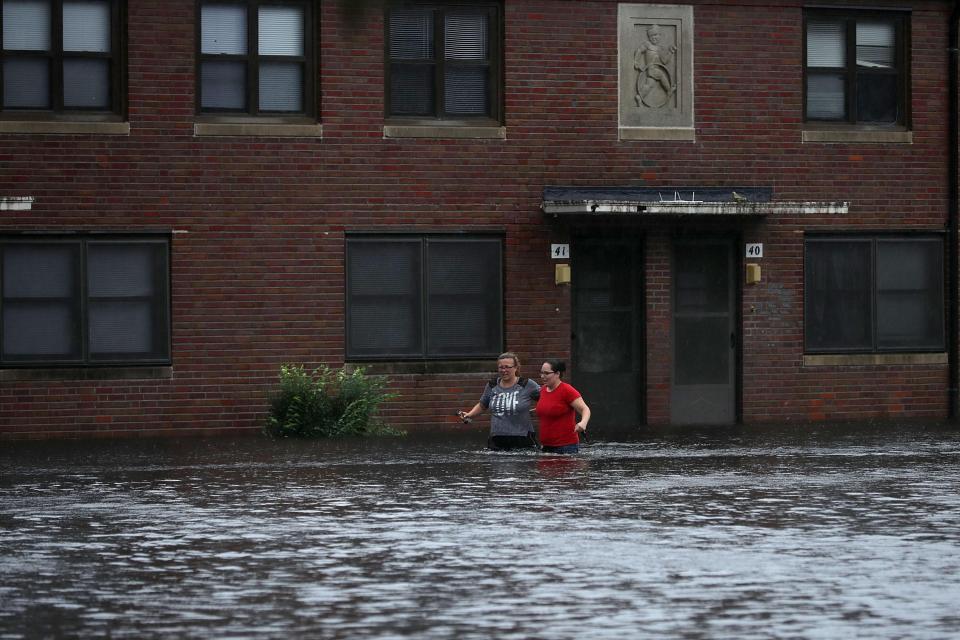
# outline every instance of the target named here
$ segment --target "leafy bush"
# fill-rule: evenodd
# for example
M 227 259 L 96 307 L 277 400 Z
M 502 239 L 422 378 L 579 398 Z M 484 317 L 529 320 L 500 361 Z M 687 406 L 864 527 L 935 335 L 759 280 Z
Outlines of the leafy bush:
M 309 438 L 360 435 L 399 435 L 403 433 L 385 425 L 377 414 L 380 403 L 397 396 L 386 391 L 386 379 L 378 376 L 368 376 L 359 368 L 350 373 L 321 366 L 311 372 L 306 371 L 302 365 L 281 365 L 279 389 L 271 397 L 265 433 L 274 437 L 298 437 Z

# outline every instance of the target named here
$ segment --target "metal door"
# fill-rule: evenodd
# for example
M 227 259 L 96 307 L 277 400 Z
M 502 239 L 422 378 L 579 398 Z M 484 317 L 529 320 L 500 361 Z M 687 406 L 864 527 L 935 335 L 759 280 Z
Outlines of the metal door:
M 736 349 L 737 341 L 735 303 L 735 266 L 733 242 L 725 239 L 693 240 L 675 240 L 673 256 L 673 285 L 672 308 L 673 364 L 671 394 L 671 419 L 674 424 L 730 424 L 736 421 Z
M 640 238 L 585 238 L 574 243 L 572 255 L 573 313 L 572 357 L 572 381 L 592 410 L 591 429 L 613 430 L 638 427 L 643 421 L 644 322 L 643 305 L 643 268 Z

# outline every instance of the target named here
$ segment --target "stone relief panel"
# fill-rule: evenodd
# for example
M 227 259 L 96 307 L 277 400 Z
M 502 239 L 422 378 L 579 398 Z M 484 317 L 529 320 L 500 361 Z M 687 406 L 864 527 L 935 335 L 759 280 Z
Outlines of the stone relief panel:
M 677 91 L 676 80 L 678 76 L 676 68 L 676 58 L 677 48 L 675 44 L 678 40 L 675 27 L 671 25 L 664 28 L 657 24 L 652 24 L 646 28 L 646 38 L 636 50 L 634 54 L 633 66 L 636 71 L 636 106 L 651 109 L 660 109 L 673 110 L 677 108 Z M 670 32 L 664 39 L 664 31 Z
M 693 128 L 693 7 L 678 5 L 620 4 L 618 17 L 619 77 L 619 123 L 621 128 Z

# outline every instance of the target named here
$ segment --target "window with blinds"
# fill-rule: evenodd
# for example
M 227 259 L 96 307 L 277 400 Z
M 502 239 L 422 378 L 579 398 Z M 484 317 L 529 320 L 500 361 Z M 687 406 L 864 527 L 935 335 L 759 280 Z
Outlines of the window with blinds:
M 502 249 L 500 238 L 427 236 L 350 237 L 347 243 L 347 357 L 357 359 L 411 359 L 495 356 L 502 351 L 503 321 Z
M 835 122 L 874 125 L 906 125 L 908 100 L 906 95 L 908 85 L 907 54 L 908 14 L 900 12 L 859 12 L 854 14 L 828 11 L 818 11 L 805 14 L 805 117 L 807 121 Z
M 397 5 L 390 8 L 387 15 L 387 33 L 388 84 L 387 115 L 391 117 L 435 120 L 500 121 L 500 12 L 497 4 L 475 2 L 434 4 L 418 3 Z
M 805 344 L 808 353 L 927 351 L 942 351 L 945 347 L 945 326 L 943 260 L 944 247 L 941 237 L 879 235 L 871 236 L 807 237 L 805 244 Z
M 120 66 L 122 29 L 121 2 L 108 0 L 2 0 L 2 83 L 0 87 L 2 108 L 5 112 L 24 111 L 44 111 L 58 114 L 76 112 L 107 112 L 119 114 L 122 110 L 124 73 Z
M 199 112 L 206 113 L 261 115 L 289 115 L 312 116 L 314 112 L 313 85 L 312 2 L 205 1 L 200 4 L 199 49 Z
M 170 358 L 168 241 L 164 239 L 144 238 L 34 238 L 20 236 L 0 239 L 0 366 L 19 366 L 126 364 L 166 364 Z

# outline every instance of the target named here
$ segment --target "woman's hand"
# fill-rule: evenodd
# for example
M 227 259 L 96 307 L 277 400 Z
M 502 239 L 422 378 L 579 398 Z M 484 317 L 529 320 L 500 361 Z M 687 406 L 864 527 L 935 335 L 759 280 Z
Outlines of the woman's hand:
M 468 424 L 472 422 L 472 417 L 466 411 L 461 410 L 457 412 L 458 416 L 464 424 Z
M 587 428 L 586 424 L 582 421 L 576 423 L 575 428 L 575 432 L 581 433 L 585 432 Z

